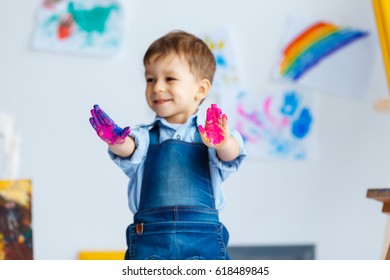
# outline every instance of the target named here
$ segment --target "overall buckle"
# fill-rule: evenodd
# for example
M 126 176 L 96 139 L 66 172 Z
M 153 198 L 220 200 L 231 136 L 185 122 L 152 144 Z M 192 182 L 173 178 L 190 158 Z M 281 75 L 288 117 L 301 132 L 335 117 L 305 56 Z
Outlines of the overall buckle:
M 140 235 L 143 233 L 143 223 L 139 223 L 141 224 L 137 224 L 136 227 L 136 232 L 139 236 Z

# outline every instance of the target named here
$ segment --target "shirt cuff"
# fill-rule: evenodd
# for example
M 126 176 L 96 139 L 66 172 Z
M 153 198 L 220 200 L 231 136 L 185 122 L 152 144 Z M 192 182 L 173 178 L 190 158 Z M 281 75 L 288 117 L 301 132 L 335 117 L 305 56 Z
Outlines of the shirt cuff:
M 135 129 L 136 130 L 132 130 L 128 137 L 132 137 L 135 141 L 136 147 L 132 155 L 128 157 L 124 158 L 114 154 L 109 148 L 108 151 L 110 157 L 118 166 L 126 168 L 127 164 L 128 165 L 140 164 L 146 155 L 148 143 L 147 143 L 149 139 L 146 139 L 146 136 L 144 135 L 139 131 Z
M 244 149 L 244 143 L 242 137 L 235 131 L 234 130 L 231 134 L 238 142 L 240 149 L 239 155 L 233 160 L 231 161 L 223 161 L 218 157 L 216 149 L 209 149 L 209 156 L 210 160 L 214 166 L 223 171 L 232 172 L 237 171 L 243 160 L 246 156 Z

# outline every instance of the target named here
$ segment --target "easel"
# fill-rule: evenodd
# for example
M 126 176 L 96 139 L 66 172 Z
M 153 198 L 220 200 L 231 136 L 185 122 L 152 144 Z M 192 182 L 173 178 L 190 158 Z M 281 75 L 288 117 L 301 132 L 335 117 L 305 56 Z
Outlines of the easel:
M 376 22 L 382 53 L 383 60 L 386 72 L 386 76 L 389 88 L 390 90 L 390 43 L 389 39 L 390 33 L 390 1 L 386 0 L 372 0 Z M 389 97 L 384 99 L 377 100 L 374 106 L 376 111 L 383 111 L 390 112 L 390 101 Z
M 370 198 L 383 202 L 382 212 L 387 214 L 390 215 L 390 189 L 368 189 L 367 193 L 367 197 Z M 385 254 L 385 260 L 390 260 L 390 243 L 389 245 L 390 239 L 390 231 L 389 226 L 388 224 L 387 229 L 385 235 L 385 251 L 387 247 L 387 251 Z
M 386 75 L 389 92 L 390 94 L 390 40 L 389 42 L 390 34 L 390 1 L 386 0 L 372 0 L 373 7 L 374 11 L 379 38 L 382 52 L 382 56 L 386 72 Z M 386 260 L 390 260 L 390 245 L 389 247 L 390 239 L 390 189 L 369 189 L 367 192 L 367 197 L 375 199 L 383 202 L 382 212 L 389 214 L 385 236 L 385 258 Z M 383 99 L 377 100 L 374 106 L 375 110 L 379 112 L 390 112 L 390 98 L 385 98 Z

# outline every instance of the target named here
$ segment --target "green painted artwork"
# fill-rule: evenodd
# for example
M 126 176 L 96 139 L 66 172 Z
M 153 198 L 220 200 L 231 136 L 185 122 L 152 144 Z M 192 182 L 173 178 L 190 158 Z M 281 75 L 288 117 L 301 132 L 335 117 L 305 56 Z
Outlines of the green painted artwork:
M 108 55 L 113 54 L 118 51 L 122 41 L 122 23 L 123 19 L 121 6 L 119 2 L 114 0 L 44 0 L 39 8 L 37 18 L 32 44 L 33 48 L 37 49 L 99 55 Z

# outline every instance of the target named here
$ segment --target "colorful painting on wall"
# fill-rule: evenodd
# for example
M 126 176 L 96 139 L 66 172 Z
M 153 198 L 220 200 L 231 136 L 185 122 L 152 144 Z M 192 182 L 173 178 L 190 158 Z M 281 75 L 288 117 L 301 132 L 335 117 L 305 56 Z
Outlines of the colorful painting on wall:
M 288 22 L 282 43 L 282 47 L 275 67 L 273 71 L 273 77 L 281 81 L 329 93 L 352 97 L 364 97 L 368 89 L 371 77 L 375 47 L 369 32 L 361 29 L 341 26 L 328 21 L 321 20 L 315 21 L 293 17 Z
M 244 138 L 248 158 L 263 160 L 280 160 L 291 159 L 295 160 L 312 159 L 315 155 L 313 129 L 313 101 L 314 97 L 286 86 L 269 86 L 263 95 L 255 95 L 246 91 L 242 84 L 242 76 L 236 54 L 232 32 L 226 28 L 208 33 L 202 37 L 213 53 L 216 61 L 217 68 L 214 79 L 211 93 L 217 96 L 217 102 L 229 119 L 229 125 L 237 129 Z
M 44 0 L 38 11 L 35 31 L 32 42 L 33 48 L 44 50 L 97 55 L 110 55 L 116 53 L 120 46 L 122 41 L 122 23 L 123 19 L 121 6 L 118 1 L 112 0 Z
M 243 90 L 240 69 L 235 49 L 233 37 L 233 33 L 230 29 L 224 28 L 225 29 L 214 30 L 204 34 L 201 38 L 204 40 L 211 50 L 214 56 L 216 63 L 216 71 L 214 76 L 213 85 L 211 89 L 211 95 L 216 97 L 216 102 L 229 117 L 229 122 L 234 123 L 235 115 L 235 101 L 239 93 Z
M 244 92 L 238 97 L 236 105 L 237 115 L 237 120 L 236 127 L 243 137 L 246 145 L 247 157 L 265 160 L 286 159 L 300 160 L 314 158 L 315 153 L 313 137 L 313 125 L 314 121 L 313 110 L 313 96 L 306 95 L 299 91 L 293 89 L 289 89 L 270 89 L 264 95 L 256 97 L 251 96 Z
M 31 222 L 32 218 L 31 211 L 31 200 L 32 186 L 30 180 L 0 180 L 0 260 L 29 260 L 33 259 L 32 232 Z

